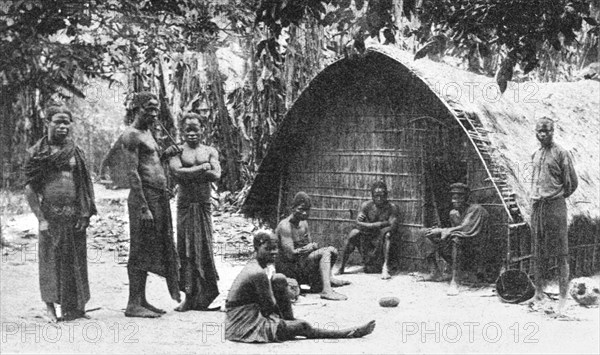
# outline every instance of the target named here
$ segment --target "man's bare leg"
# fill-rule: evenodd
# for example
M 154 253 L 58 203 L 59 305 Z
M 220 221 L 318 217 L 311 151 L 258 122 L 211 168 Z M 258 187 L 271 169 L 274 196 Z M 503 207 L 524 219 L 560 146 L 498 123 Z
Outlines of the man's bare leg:
M 388 266 L 388 261 L 390 249 L 390 234 L 386 233 L 383 238 L 384 238 L 384 265 L 383 263 L 381 278 L 384 279 L 390 279 L 391 277 L 389 273 Z
M 341 294 L 336 292 L 332 289 L 331 282 L 331 272 L 333 253 L 330 249 L 331 248 L 327 248 L 321 251 L 321 255 L 319 261 L 319 268 L 321 275 L 321 279 L 323 287 L 320 296 L 321 298 L 331 300 L 347 300 L 347 296 Z
M 185 287 L 185 299 L 173 310 L 180 312 L 184 312 L 188 311 L 192 309 L 192 299 L 193 295 L 192 282 L 192 274 L 191 267 L 187 267 L 185 272 L 186 272 L 185 278 L 188 286 Z M 182 264 L 188 260 L 181 259 Z
M 291 301 L 288 294 L 288 284 L 286 276 L 282 274 L 278 273 L 273 276 L 271 282 L 274 296 L 276 300 L 277 305 L 280 309 L 282 318 L 286 320 L 294 320 L 293 310 Z
M 142 292 L 145 292 L 146 272 L 128 269 L 129 283 L 129 298 L 125 313 L 125 317 L 157 318 L 161 316 L 160 314 L 152 311 L 142 306 Z
M 344 273 L 346 264 L 350 256 L 356 247 L 356 242 L 357 238 L 359 238 L 360 231 L 356 229 L 355 229 L 350 232 L 350 233 L 347 241 L 344 247 L 344 250 L 342 258 L 342 262 L 340 268 L 335 274 L 340 275 Z
M 56 314 L 56 310 L 54 304 L 55 303 L 47 302 L 46 303 L 46 315 L 48 318 L 49 322 L 53 323 L 57 323 L 58 322 L 58 318 Z
M 155 313 L 162 314 L 166 314 L 166 311 L 165 311 L 154 306 L 149 303 L 146 298 L 146 289 L 147 273 L 144 272 L 142 277 L 141 286 L 141 306 Z
M 348 328 L 340 330 L 334 330 L 317 328 L 313 327 L 307 322 L 303 320 L 296 320 L 292 321 L 286 321 L 286 328 L 289 335 L 293 338 L 297 336 L 303 336 L 309 339 L 318 339 L 327 338 L 331 339 L 346 338 L 357 338 L 365 336 L 373 332 L 376 324 L 374 320 L 371 321 L 361 326 Z

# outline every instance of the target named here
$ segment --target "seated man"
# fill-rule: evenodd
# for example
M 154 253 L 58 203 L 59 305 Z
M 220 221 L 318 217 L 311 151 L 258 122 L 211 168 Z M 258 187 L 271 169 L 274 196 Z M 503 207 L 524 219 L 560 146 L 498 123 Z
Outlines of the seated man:
M 298 192 L 295 196 L 292 203 L 292 213 L 279 223 L 275 231 L 279 239 L 279 246 L 281 256 L 276 264 L 276 270 L 288 277 L 296 279 L 299 284 L 309 284 L 312 292 L 320 292 L 320 298 L 331 300 L 347 300 L 346 296 L 336 292 L 331 288 L 349 284 L 349 281 L 336 280 L 331 277 L 331 269 L 337 260 L 338 250 L 333 247 L 319 248 L 317 243 L 312 242 L 309 232 L 307 221 L 311 205 L 310 197 L 304 192 Z
M 309 322 L 294 318 L 291 303 L 289 298 L 287 280 L 283 274 L 275 274 L 269 278 L 267 266 L 273 262 L 278 253 L 278 240 L 276 235 L 269 231 L 260 231 L 255 234 L 253 242 L 256 253 L 256 259 L 248 263 L 233 282 L 226 303 L 225 336 L 227 340 L 243 342 L 258 342 L 262 343 L 283 341 L 300 336 L 310 339 L 325 338 L 357 338 L 370 334 L 374 329 L 376 321 L 371 321 L 362 326 L 338 330 L 332 330 L 313 328 Z
M 430 228 L 422 240 L 421 247 L 432 270 L 432 275 L 425 281 L 442 281 L 442 275 L 437 263 L 436 252 L 453 268 L 453 285 L 455 282 L 455 272 L 461 268 L 466 269 L 475 269 L 479 273 L 483 265 L 480 261 L 481 250 L 480 246 L 483 239 L 487 234 L 487 222 L 489 214 L 480 204 L 468 203 L 469 189 L 464 183 L 453 183 L 450 190 L 453 208 L 450 213 L 452 227 L 446 228 Z
M 371 186 L 372 201 L 364 202 L 357 217 L 357 228 L 351 231 L 344 249 L 344 254 L 339 274 L 343 274 L 345 270 L 345 266 L 350 254 L 357 248 L 362 255 L 364 266 L 365 273 L 377 273 L 381 271 L 381 279 L 390 279 L 388 264 L 392 236 L 398 235 L 399 211 L 398 206 L 388 201 L 388 191 L 385 182 L 381 181 L 377 181 Z

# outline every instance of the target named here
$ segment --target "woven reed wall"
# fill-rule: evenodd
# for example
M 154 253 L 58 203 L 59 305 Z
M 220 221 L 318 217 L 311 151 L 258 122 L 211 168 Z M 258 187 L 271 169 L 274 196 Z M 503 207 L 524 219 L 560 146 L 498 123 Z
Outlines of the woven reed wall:
M 403 270 L 424 269 L 425 262 L 416 245 L 424 229 L 433 225 L 431 201 L 426 197 L 428 188 L 433 189 L 431 195 L 443 195 L 444 203 L 437 204 L 436 212 L 443 226 L 449 226 L 447 216 L 450 210 L 448 188 L 450 183 L 467 179 L 482 179 L 478 174 L 482 167 L 475 165 L 478 158 L 456 122 L 442 110 L 434 96 L 424 96 L 415 101 L 414 90 L 393 90 L 380 83 L 362 80 L 361 84 L 345 88 L 309 121 L 314 122 L 303 134 L 305 138 L 301 148 L 291 152 L 287 176 L 283 179 L 280 218 L 288 214 L 293 196 L 297 191 L 304 191 L 312 197 L 312 207 L 309 222 L 313 239 L 321 245 L 333 245 L 341 251 L 346 237 L 354 225 L 360 205 L 371 199 L 370 187 L 373 182 L 380 179 L 387 183 L 389 191 L 389 200 L 399 206 L 402 226 L 401 240 L 393 246 L 396 264 Z M 444 174 L 434 177 L 430 175 L 434 160 L 445 166 Z M 356 252 L 350 261 L 359 261 Z M 472 186 L 481 186 L 473 181 Z M 490 201 L 493 210 L 495 201 Z M 435 184 L 435 189 L 427 184 Z

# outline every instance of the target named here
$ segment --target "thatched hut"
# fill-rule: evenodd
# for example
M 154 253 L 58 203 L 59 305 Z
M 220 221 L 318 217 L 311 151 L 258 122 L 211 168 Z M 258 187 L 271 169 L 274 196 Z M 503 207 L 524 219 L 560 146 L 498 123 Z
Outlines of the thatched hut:
M 374 180 L 383 179 L 390 189 L 390 200 L 400 206 L 404 231 L 402 242 L 396 246 L 400 268 L 405 270 L 418 269 L 424 266 L 416 241 L 424 228 L 437 224 L 447 225 L 450 207 L 448 184 L 458 181 L 466 182 L 472 190 L 472 199 L 485 207 L 491 214 L 491 231 L 486 252 L 491 264 L 497 265 L 505 256 L 527 270 L 530 245 L 528 226 L 531 205 L 528 199 L 530 157 L 538 144 L 534 134 L 535 119 L 545 115 L 557 121 L 555 140 L 572 152 L 580 179 L 580 187 L 568 201 L 571 236 L 572 271 L 576 274 L 587 274 L 600 269 L 599 214 L 600 161 L 599 142 L 599 112 L 600 83 L 595 81 L 541 84 L 535 83 L 510 84 L 502 96 L 493 78 L 468 73 L 444 64 L 423 60 L 413 61 L 410 55 L 390 46 L 376 46 L 368 49 L 365 55 L 338 60 L 316 76 L 288 112 L 270 146 L 243 207 L 246 215 L 263 219 L 273 225 L 288 212 L 290 202 L 296 192 L 302 190 L 309 194 L 313 201 L 310 223 L 313 237 L 320 243 L 341 247 L 348 232 L 353 226 L 360 203 L 370 199 L 369 187 Z

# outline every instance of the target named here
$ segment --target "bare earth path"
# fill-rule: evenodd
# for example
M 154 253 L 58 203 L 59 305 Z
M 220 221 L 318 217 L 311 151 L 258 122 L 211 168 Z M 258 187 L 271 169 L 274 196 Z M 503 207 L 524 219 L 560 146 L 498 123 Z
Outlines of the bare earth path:
M 491 286 L 478 289 L 463 288 L 457 297 L 446 297 L 446 284 L 417 282 L 416 276 L 400 273 L 387 282 L 377 276 L 358 273 L 343 276 L 353 283 L 339 290 L 350 297 L 344 302 L 324 301 L 313 295 L 303 296 L 295 307 L 296 316 L 307 320 L 320 327 L 343 327 L 375 319 L 377 323 L 374 333 L 362 339 L 318 341 L 300 340 L 276 344 L 261 345 L 232 343 L 223 339 L 224 312 L 196 312 L 178 313 L 171 310 L 177 305 L 170 300 L 164 280 L 155 276 L 150 276 L 148 293 L 151 303 L 170 311 L 159 320 L 124 318 L 123 311 L 127 296 L 126 258 L 120 249 L 96 243 L 88 251 L 91 299 L 87 306 L 91 319 L 50 325 L 42 319 L 43 307 L 39 294 L 36 238 L 29 235 L 35 233 L 35 221 L 30 214 L 2 221 L 5 237 L 13 246 L 4 249 L 0 266 L 0 337 L 1 353 L 241 353 L 335 353 L 346 354 L 369 353 L 553 353 L 600 354 L 600 312 L 598 308 L 582 308 L 570 299 L 568 313 L 578 320 L 560 321 L 540 312 L 531 312 L 527 305 L 512 305 L 500 303 Z M 218 301 L 223 300 L 231 283 L 243 265 L 243 260 L 227 258 L 220 253 L 216 258 L 221 295 Z M 381 308 L 377 302 L 380 297 L 392 295 L 401 298 L 398 308 Z M 215 230 L 225 231 L 233 225 L 226 215 L 215 219 Z M 120 210 L 127 221 L 125 206 L 119 205 L 110 209 L 113 213 Z M 101 201 L 101 212 L 107 212 Z M 119 228 L 128 229 L 120 221 Z M 116 194 L 112 199 L 124 197 Z

